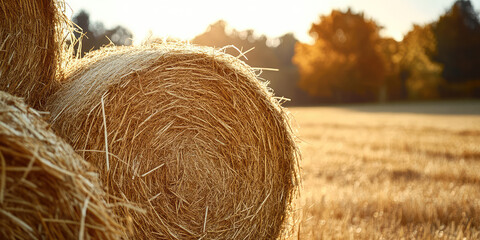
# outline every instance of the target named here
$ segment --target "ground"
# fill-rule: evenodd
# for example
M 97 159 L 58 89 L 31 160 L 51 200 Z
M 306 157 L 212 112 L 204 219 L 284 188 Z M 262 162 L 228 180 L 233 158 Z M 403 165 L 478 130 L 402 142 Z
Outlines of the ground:
M 289 108 L 293 116 L 303 158 L 301 163 L 303 183 L 300 196 L 296 204 L 296 212 L 297 222 L 292 239 L 480 239 L 480 101 L 452 101 L 448 102 L 410 103 L 379 105 L 359 105 L 332 107 Z

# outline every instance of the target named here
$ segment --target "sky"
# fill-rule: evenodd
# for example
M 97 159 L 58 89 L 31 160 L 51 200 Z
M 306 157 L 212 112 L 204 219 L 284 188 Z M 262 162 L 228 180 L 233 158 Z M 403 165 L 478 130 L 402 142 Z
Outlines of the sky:
M 253 29 L 257 35 L 263 34 L 272 39 L 281 36 L 292 31 L 301 42 L 311 42 L 312 40 L 308 34 L 311 24 L 319 21 L 319 16 L 328 14 L 334 9 L 346 10 L 349 6 L 355 12 L 363 12 L 367 18 L 371 18 L 384 28 L 381 33 L 384 36 L 401 40 L 414 24 L 425 24 L 435 20 L 453 5 L 454 0 L 245 0 L 241 1 L 229 0 L 133 0 L 67 0 L 69 17 L 83 9 L 89 13 L 91 22 L 100 21 L 109 29 L 118 25 L 124 26 L 134 34 L 134 43 L 138 43 L 150 34 L 157 37 L 170 37 L 189 40 L 204 32 L 209 25 L 221 19 L 225 20 L 230 27 L 240 30 Z M 480 7 L 480 0 L 472 0 L 473 7 L 478 11 Z

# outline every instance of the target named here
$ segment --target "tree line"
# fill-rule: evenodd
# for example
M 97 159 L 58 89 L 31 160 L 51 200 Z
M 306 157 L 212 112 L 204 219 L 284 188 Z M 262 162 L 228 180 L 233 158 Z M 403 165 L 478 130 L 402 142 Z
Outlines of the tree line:
M 300 70 L 299 87 L 327 102 L 367 102 L 412 99 L 467 98 L 480 97 L 480 26 L 478 16 L 469 0 L 457 0 L 449 10 L 434 22 L 421 26 L 415 24 L 401 42 L 379 36 L 380 26 L 371 19 L 366 19 L 362 13 L 353 13 L 350 9 L 345 12 L 334 10 L 327 16 L 321 16 L 319 23 L 313 23 L 309 33 L 315 40 L 314 44 L 297 43 L 293 60 Z
M 270 86 L 277 96 L 282 96 L 292 100 L 286 105 L 303 105 L 332 103 L 379 102 L 405 100 L 423 100 L 453 98 L 480 98 L 480 26 L 479 17 L 469 0 L 457 0 L 449 9 L 434 22 L 423 25 L 414 25 L 401 42 L 380 35 L 380 25 L 360 12 L 333 10 L 330 14 L 320 16 L 318 22 L 312 23 L 309 33 L 314 40 L 312 44 L 299 42 L 292 33 L 288 33 L 273 41 L 262 35 L 256 35 L 253 30 L 240 31 L 230 28 L 226 22 L 221 20 L 210 25 L 205 32 L 192 39 L 191 43 L 215 47 L 234 46 L 225 48 L 226 52 L 236 56 L 246 55 L 240 58 L 262 72 L 261 77 L 271 82 Z M 83 35 L 88 36 L 83 41 L 82 52 L 97 48 L 111 41 L 118 45 L 131 45 L 131 33 L 123 27 L 105 30 L 102 24 L 89 24 L 88 14 L 82 12 L 74 18 L 74 22 L 83 29 Z M 269 71 L 276 68 L 280 71 Z
M 75 43 L 74 50 L 75 48 L 74 54 L 76 54 L 80 57 L 83 57 L 85 53 L 101 48 L 101 47 L 112 43 L 119 46 L 124 45 L 131 45 L 133 35 L 130 30 L 122 26 L 117 26 L 111 29 L 106 29 L 103 23 L 99 22 L 91 23 L 89 14 L 86 11 L 82 10 L 74 16 L 72 20 L 75 24 L 76 28 L 74 32 L 75 39 L 82 40 Z

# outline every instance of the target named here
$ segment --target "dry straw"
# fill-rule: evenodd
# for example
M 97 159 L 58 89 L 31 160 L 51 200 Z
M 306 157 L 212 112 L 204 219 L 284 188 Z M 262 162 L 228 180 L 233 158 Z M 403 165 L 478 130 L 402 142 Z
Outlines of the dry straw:
M 118 239 L 123 230 L 114 220 L 103 199 L 104 193 L 98 185 L 98 175 L 88 170 L 88 164 L 66 143 L 52 132 L 37 111 L 27 107 L 20 99 L 0 91 L 0 239 Z
M 109 193 L 127 202 L 138 204 L 148 211 L 144 214 L 119 207 L 116 213 L 133 220 L 134 227 L 130 237 L 141 239 L 274 239 L 284 234 L 298 182 L 297 150 L 285 112 L 257 76 L 254 70 L 235 57 L 214 49 L 177 43 L 171 44 L 152 44 L 139 47 L 109 47 L 89 54 L 83 59 L 71 63 L 63 87 L 48 101 L 48 108 L 52 113 L 52 126 L 77 149 L 84 152 L 84 158 L 99 168 L 101 178 Z
M 54 92 L 58 85 L 55 79 L 56 74 L 60 74 L 57 70 L 63 64 L 62 59 L 70 51 L 65 51 L 65 33 L 71 29 L 71 21 L 64 15 L 65 3 L 60 0 L 2 0 L 0 6 L 0 90 L 5 91 L 11 94 L 25 98 L 27 104 L 41 110 L 44 104 L 45 97 Z

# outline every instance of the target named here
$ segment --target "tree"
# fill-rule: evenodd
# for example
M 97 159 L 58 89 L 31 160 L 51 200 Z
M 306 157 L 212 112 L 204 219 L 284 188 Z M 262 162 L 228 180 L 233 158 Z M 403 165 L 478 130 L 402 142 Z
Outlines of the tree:
M 298 84 L 299 78 L 299 74 L 298 67 L 291 61 L 295 53 L 295 47 L 298 42 L 293 33 L 288 33 L 278 38 L 280 44 L 273 49 L 278 60 L 278 67 L 279 71 L 274 73 L 271 80 L 271 86 L 277 96 L 282 96 L 291 100 L 284 104 L 288 106 L 311 104 L 315 99 L 310 98 L 306 92 L 299 88 Z
M 256 36 L 254 30 L 239 31 L 235 29 L 229 29 L 228 25 L 225 21 L 221 20 L 210 25 L 205 32 L 195 37 L 191 43 L 215 47 L 222 47 L 232 45 L 244 52 L 249 51 L 245 54 L 248 59 L 241 57 L 246 63 L 254 67 L 278 69 L 280 71 L 263 71 L 261 77 L 269 81 L 271 87 L 274 91 L 276 96 L 284 97 L 292 100 L 284 104 L 289 105 L 296 105 L 308 103 L 311 99 L 307 97 L 305 92 L 299 88 L 297 83 L 299 78 L 298 70 L 297 66 L 292 63 L 292 58 L 294 54 L 294 48 L 298 41 L 292 33 L 288 33 L 282 36 L 277 39 L 279 43 L 276 47 L 267 46 L 267 38 L 264 36 Z M 238 56 L 239 52 L 233 48 L 228 48 L 224 50 L 231 55 Z
M 385 84 L 383 88 L 381 88 L 379 99 L 381 102 L 404 99 L 406 98 L 406 90 L 405 81 L 403 81 L 400 75 L 400 64 L 402 57 L 401 44 L 392 38 L 384 38 L 380 40 L 380 49 L 383 60 L 385 67 Z
M 218 48 L 228 46 L 234 46 L 243 52 L 249 51 L 245 56 L 249 59 L 244 59 L 250 65 L 255 67 L 274 68 L 279 64 L 273 50 L 266 45 L 267 39 L 265 36 L 255 36 L 254 31 L 249 29 L 241 32 L 234 29 L 227 31 L 228 25 L 225 21 L 221 20 L 210 25 L 205 32 L 195 37 L 192 41 L 192 43 L 207 46 L 216 47 Z M 230 54 L 236 56 L 240 54 L 235 48 L 227 48 L 225 51 Z
M 81 48 L 80 50 L 78 44 L 75 46 L 76 52 L 82 56 L 87 52 L 98 49 L 103 46 L 112 43 L 116 45 L 131 45 L 132 43 L 131 38 L 132 40 L 133 34 L 129 30 L 121 26 L 117 26 L 111 29 L 105 29 L 103 23 L 99 22 L 92 24 L 91 25 L 89 15 L 86 11 L 82 10 L 77 14 L 73 17 L 73 21 L 78 27 L 77 31 L 75 32 L 75 36 L 77 39 L 81 39 Z
M 86 11 L 82 10 L 79 13 L 73 17 L 73 21 L 76 25 L 78 27 L 74 33 L 76 39 L 80 39 L 81 43 L 75 46 L 75 53 L 79 54 L 79 56 L 83 56 L 83 54 L 95 48 L 95 37 L 93 33 L 94 32 L 90 30 L 90 20 L 89 15 Z
M 405 36 L 400 46 L 400 51 L 402 56 L 400 62 L 400 76 L 410 99 L 431 99 L 439 97 L 439 91 L 444 81 L 441 76 L 442 67 L 439 63 L 433 62 L 430 56 L 435 54 L 437 48 L 435 36 L 432 31 L 432 26 L 428 25 L 422 26 L 414 25 L 413 29 Z
M 295 37 L 293 33 L 286 33 L 286 34 L 280 37 L 279 40 L 279 45 L 274 48 L 277 58 L 281 61 L 281 65 L 293 65 L 292 63 L 292 59 L 295 53 L 294 49 L 298 41 Z
M 226 31 L 227 27 L 227 23 L 223 20 L 219 20 L 208 27 L 205 32 L 195 37 L 192 41 L 193 43 L 206 46 L 219 47 L 230 45 L 235 41 L 234 38 L 229 35 Z
M 298 65 L 300 72 L 300 87 L 312 95 L 319 96 L 327 100 L 339 102 L 366 101 L 378 100 L 380 90 L 384 84 L 386 67 L 381 52 L 379 31 L 380 27 L 372 20 L 367 20 L 362 13 L 356 14 L 349 9 L 346 13 L 334 9 L 329 16 L 320 16 L 320 23 L 313 23 L 309 33 L 315 40 L 314 45 L 299 43 L 296 47 L 293 62 Z
M 434 59 L 444 66 L 442 75 L 447 82 L 452 83 L 461 83 L 473 80 L 480 80 L 480 24 L 478 15 L 469 0 L 457 0 L 453 5 L 451 9 L 439 18 L 438 22 L 434 23 L 432 29 L 437 41 L 437 51 L 432 55 Z

